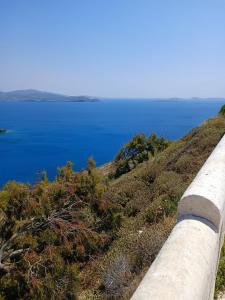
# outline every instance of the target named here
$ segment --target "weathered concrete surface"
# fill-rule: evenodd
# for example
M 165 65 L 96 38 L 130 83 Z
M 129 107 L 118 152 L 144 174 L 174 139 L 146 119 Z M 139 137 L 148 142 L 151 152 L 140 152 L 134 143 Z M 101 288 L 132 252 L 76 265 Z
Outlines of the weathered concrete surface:
M 184 219 L 177 224 L 154 262 L 131 299 L 134 300 L 145 300 L 149 299 L 153 300 L 202 300 L 213 299 L 215 273 L 217 266 L 217 262 L 219 251 L 219 237 L 214 228 L 203 222 L 197 218 L 191 219 Z
M 208 220 L 216 226 L 218 231 L 219 231 L 224 218 L 225 210 L 225 137 L 223 137 L 202 168 L 194 180 L 184 194 L 179 204 L 178 209 L 178 218 L 188 214 L 202 217 Z
M 219 257 L 224 235 L 225 201 L 225 137 L 223 137 L 181 199 L 178 208 L 178 221 L 171 234 L 131 299 L 136 300 L 211 300 L 214 298 L 214 290 L 215 280 Z

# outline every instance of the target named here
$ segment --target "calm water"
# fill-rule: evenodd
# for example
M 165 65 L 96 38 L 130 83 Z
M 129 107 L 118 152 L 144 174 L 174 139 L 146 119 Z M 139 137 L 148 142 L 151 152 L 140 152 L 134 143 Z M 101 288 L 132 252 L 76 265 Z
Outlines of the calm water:
M 163 101 L 131 100 L 108 100 L 96 103 L 0 103 L 0 127 L 7 128 L 9 133 L 0 135 L 0 185 L 11 179 L 15 179 L 21 181 L 32 182 L 37 178 L 36 174 L 42 170 L 46 170 L 50 178 L 54 178 L 57 167 L 63 165 L 69 160 L 73 161 L 77 170 L 84 167 L 88 156 L 93 155 L 98 165 L 113 159 L 122 144 L 126 143 L 134 134 L 142 132 L 148 135 L 153 132 L 171 139 L 178 139 L 207 118 L 216 114 L 223 103 L 222 101 L 173 101 L 167 102 Z

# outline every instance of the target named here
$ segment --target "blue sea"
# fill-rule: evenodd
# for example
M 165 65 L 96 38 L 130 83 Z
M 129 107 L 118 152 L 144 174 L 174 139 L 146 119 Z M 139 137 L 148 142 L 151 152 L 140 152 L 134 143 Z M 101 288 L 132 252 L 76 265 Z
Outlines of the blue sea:
M 99 166 L 113 159 L 122 145 L 130 140 L 135 134 L 143 132 L 148 135 L 154 132 L 161 136 L 174 140 L 179 138 L 208 118 L 215 115 L 224 102 L 208 100 L 182 100 L 178 101 L 144 100 L 139 99 L 133 100 L 124 99 L 118 100 L 111 99 L 92 103 L 55 103 L 43 102 L 39 103 L 29 102 L 12 103 L 14 102 L 0 103 L 0 128 L 6 128 L 9 132 L 0 135 L 0 186 L 9 180 L 14 180 L 32 183 L 40 177 L 40 172 L 46 170 L 50 179 L 55 178 L 57 167 L 63 165 L 71 159 L 74 163 L 74 169 L 79 170 L 85 167 L 88 156 L 93 156 Z

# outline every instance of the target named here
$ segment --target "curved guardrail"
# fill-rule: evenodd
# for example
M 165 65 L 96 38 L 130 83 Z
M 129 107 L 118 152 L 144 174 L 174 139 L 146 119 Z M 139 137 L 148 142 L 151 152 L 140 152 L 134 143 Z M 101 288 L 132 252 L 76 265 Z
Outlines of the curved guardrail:
M 162 248 L 131 299 L 136 300 L 204 300 L 213 299 L 216 274 L 221 247 L 223 243 L 224 234 L 225 208 L 225 137 L 223 137 L 203 166 L 180 200 L 178 207 L 178 215 L 177 222 L 169 237 Z

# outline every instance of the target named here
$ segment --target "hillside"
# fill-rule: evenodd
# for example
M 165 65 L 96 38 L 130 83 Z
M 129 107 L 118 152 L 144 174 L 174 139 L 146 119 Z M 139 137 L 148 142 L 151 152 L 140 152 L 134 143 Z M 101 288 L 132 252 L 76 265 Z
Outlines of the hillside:
M 90 265 L 81 272 L 85 282 L 87 279 L 87 269 L 92 271 L 92 276 L 98 274 L 98 278 L 94 281 L 89 279 L 83 289 L 91 289 L 82 293 L 81 299 L 129 299 L 152 262 L 172 229 L 175 221 L 177 204 L 181 196 L 225 132 L 225 121 L 224 117 L 219 116 L 205 122 L 200 126 L 194 129 L 184 137 L 178 141 L 172 143 L 168 148 L 153 159 L 139 165 L 132 171 L 115 180 L 104 195 L 104 199 L 109 199 L 115 203 L 120 205 L 121 225 L 116 234 L 116 237 L 106 254 L 102 257 L 91 263 L 91 269 Z M 225 267 L 220 270 L 220 277 L 217 283 L 217 290 L 222 287 L 224 288 L 225 274 Z
M 86 96 L 70 96 L 53 93 L 35 90 L 30 89 L 28 90 L 19 90 L 7 92 L 0 92 L 0 101 L 17 101 L 44 102 L 55 102 L 59 101 L 72 102 L 95 102 L 99 100 L 97 99 L 92 97 Z
M 0 191 L 0 233 L 1 237 L 0 254 L 0 299 L 129 299 L 165 241 L 175 222 L 177 203 L 183 193 L 225 132 L 225 117 L 220 115 L 205 122 L 178 141 L 170 142 L 152 135 L 151 137 L 137 136 L 128 145 L 130 150 L 131 145 L 137 145 L 139 152 L 127 152 L 128 147 L 123 147 L 117 156 L 118 160 L 111 163 L 102 168 L 95 169 L 94 159 L 89 159 L 86 170 L 82 172 L 74 172 L 70 161 L 66 166 L 59 168 L 57 179 L 51 183 L 44 172 L 39 182 L 32 186 L 20 183 L 10 182 Z M 225 267 L 221 263 L 216 290 L 225 288 Z M 119 167 L 120 173 L 114 171 Z M 222 263 L 225 258 L 222 253 Z

